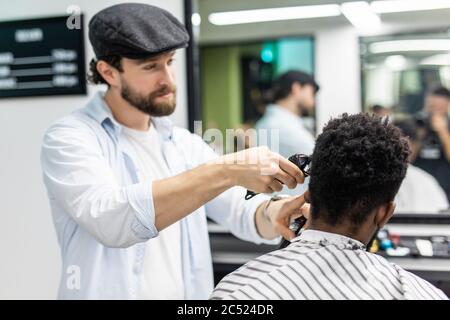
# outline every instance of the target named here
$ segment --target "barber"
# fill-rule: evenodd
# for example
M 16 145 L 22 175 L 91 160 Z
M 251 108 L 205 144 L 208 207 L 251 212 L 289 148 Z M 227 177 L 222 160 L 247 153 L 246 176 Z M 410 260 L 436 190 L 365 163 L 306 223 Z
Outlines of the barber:
M 48 194 L 63 261 L 59 298 L 70 299 L 206 299 L 213 290 L 213 271 L 207 224 L 207 217 L 224 226 L 239 238 L 258 243 L 278 243 L 280 234 L 289 239 L 295 235 L 288 227 L 291 219 L 298 216 L 302 201 L 296 197 L 270 202 L 267 195 L 261 194 L 248 201 L 244 200 L 246 188 L 261 193 L 270 193 L 281 190 L 283 185 L 293 188 L 304 181 L 301 171 L 283 157 L 264 148 L 255 148 L 219 157 L 201 138 L 184 129 L 173 126 L 167 116 L 173 113 L 176 103 L 174 62 L 175 50 L 187 46 L 189 38 L 184 26 L 167 11 L 146 4 L 120 4 L 102 10 L 91 19 L 89 25 L 89 38 L 96 56 L 91 62 L 90 81 L 106 84 L 108 89 L 95 95 L 85 107 L 55 122 L 47 131 L 43 141 L 41 158 L 44 181 Z

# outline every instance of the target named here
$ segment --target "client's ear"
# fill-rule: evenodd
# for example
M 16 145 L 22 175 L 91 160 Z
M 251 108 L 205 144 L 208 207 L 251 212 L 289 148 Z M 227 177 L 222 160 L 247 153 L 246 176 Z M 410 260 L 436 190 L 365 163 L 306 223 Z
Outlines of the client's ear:
M 382 228 L 389 220 L 392 216 L 394 212 L 396 206 L 394 202 L 392 201 L 391 201 L 384 204 L 379 207 L 378 208 L 374 218 L 374 222 L 377 226 L 378 228 Z

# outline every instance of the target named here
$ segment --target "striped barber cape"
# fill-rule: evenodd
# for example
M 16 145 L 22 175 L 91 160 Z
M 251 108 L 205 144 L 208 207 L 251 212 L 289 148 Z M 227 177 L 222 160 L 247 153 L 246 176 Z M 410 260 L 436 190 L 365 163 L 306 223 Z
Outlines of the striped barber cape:
M 211 295 L 210 299 L 300 299 L 348 299 L 352 300 L 361 299 L 367 300 L 418 299 L 448 299 L 444 293 L 428 282 L 403 269 L 397 265 L 389 262 L 381 256 L 367 252 L 364 244 L 356 240 L 341 235 L 314 230 L 305 230 L 285 248 L 268 253 L 249 262 L 235 271 L 223 278 Z

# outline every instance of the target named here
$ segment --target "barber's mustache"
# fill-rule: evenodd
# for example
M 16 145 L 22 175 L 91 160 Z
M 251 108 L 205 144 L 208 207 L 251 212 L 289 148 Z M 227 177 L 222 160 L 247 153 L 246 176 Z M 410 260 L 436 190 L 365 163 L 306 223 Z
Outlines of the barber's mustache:
M 176 86 L 174 85 L 170 86 L 168 85 L 164 85 L 159 89 L 155 91 L 151 94 L 153 97 L 157 97 L 166 95 L 170 93 L 176 94 Z

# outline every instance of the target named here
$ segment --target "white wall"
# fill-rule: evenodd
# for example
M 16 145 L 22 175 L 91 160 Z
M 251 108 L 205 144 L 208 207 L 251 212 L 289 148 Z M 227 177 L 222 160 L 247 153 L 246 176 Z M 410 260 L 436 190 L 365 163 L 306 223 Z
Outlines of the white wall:
M 0 299 L 55 299 L 60 273 L 60 256 L 45 190 L 41 178 L 39 158 L 41 139 L 46 129 L 53 121 L 78 108 L 83 107 L 89 96 L 67 97 L 51 97 L 0 99 L 0 252 Z M 88 0 L 42 0 L 38 1 L 28 0 L 16 0 L 12 2 L 1 1 L 0 6 L 0 21 L 60 15 L 64 15 L 68 6 L 76 3 L 85 15 L 85 25 L 94 14 L 103 8 L 124 1 Z M 176 124 L 187 127 L 186 75 L 185 70 L 185 54 L 182 50 L 177 55 L 176 61 L 178 106 L 173 119 Z M 182 21 L 184 20 L 183 0 L 149 0 L 142 1 L 165 8 Z M 85 30 L 87 54 L 86 62 L 90 61 L 93 54 L 87 39 L 87 29 Z M 88 90 L 91 97 L 99 88 L 90 86 Z
M 316 121 L 316 125 L 319 131 L 330 118 L 345 112 L 350 113 L 356 113 L 361 111 L 360 68 L 359 49 L 358 38 L 354 28 L 349 27 L 341 27 L 319 31 L 315 35 L 316 44 L 315 73 L 317 81 L 321 86 L 317 99 Z

